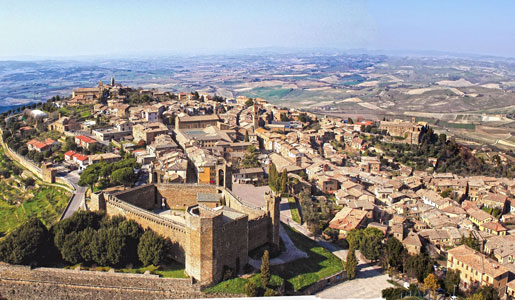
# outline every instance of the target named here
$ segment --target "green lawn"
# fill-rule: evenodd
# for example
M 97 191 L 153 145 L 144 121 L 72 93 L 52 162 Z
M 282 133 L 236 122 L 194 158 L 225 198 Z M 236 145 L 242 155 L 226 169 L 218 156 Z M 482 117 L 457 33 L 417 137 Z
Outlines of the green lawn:
M 298 260 L 285 264 L 276 266 L 272 266 L 272 273 L 280 276 L 292 284 L 295 290 L 299 290 L 312 284 L 319 280 L 332 275 L 344 269 L 340 259 L 314 241 L 297 232 L 293 229 L 283 224 L 283 226 L 290 238 L 298 248 L 308 254 L 308 258 Z
M 240 278 L 236 278 L 224 281 L 210 288 L 204 290 L 204 292 L 209 293 L 223 293 L 244 294 L 244 287 L 248 280 L 249 281 L 254 282 L 259 288 L 263 288 L 263 285 L 261 281 L 261 277 L 259 273 L 253 275 L 247 279 Z M 282 285 L 283 279 L 276 275 L 272 275 L 269 283 L 269 287 L 275 289 L 275 290 Z
M 156 274 L 166 278 L 188 278 L 184 272 L 184 266 L 179 263 L 173 262 L 171 264 L 156 266 L 150 265 L 146 267 L 133 268 L 129 269 L 125 268 L 114 270 L 117 272 L 127 273 L 140 274 L 144 274 L 147 270 L 152 274 Z
M 296 222 L 300 224 L 301 222 L 300 216 L 298 212 L 297 206 L 294 198 L 293 197 L 289 197 L 288 200 L 290 210 L 292 217 L 292 219 Z
M 8 179 L 2 178 L 0 186 L 0 233 L 7 233 L 11 231 L 28 220 L 31 216 L 36 216 L 41 219 L 44 224 L 48 226 L 57 221 L 67 204 L 71 195 L 71 193 L 63 189 L 53 186 L 44 185 L 38 182 L 39 187 L 25 189 L 20 176 L 13 175 L 12 170 Z M 21 168 L 19 164 L 9 160 L 4 154 L 4 150 L 0 147 L 0 166 L 6 167 L 10 164 L 15 165 Z
M 316 282 L 321 279 L 328 277 L 344 269 L 340 259 L 314 241 L 297 232 L 286 225 L 282 224 L 288 235 L 297 247 L 308 254 L 308 258 L 296 260 L 282 265 L 271 266 L 272 278 L 271 282 L 275 282 L 280 283 L 282 279 L 286 280 L 292 286 L 294 290 L 299 290 L 308 286 Z M 259 272 L 248 279 L 238 278 L 224 281 L 210 288 L 205 290 L 206 293 L 218 292 L 242 294 L 245 283 L 249 280 L 259 280 L 260 277 Z M 260 282 L 255 283 L 260 287 Z

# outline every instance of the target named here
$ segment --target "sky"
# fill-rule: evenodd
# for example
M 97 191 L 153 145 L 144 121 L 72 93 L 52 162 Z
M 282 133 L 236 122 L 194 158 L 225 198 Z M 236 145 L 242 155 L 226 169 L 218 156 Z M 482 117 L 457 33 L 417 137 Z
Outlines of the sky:
M 114 0 L 108 1 L 0 0 L 0 58 L 102 56 L 159 54 L 163 55 L 224 53 L 228 51 L 258 48 L 277 48 L 306 49 L 317 48 L 387 50 L 427 50 L 515 57 L 515 1 L 509 0 L 486 1 L 464 0 L 356 0 L 352 1 L 338 0 L 205 0 L 176 1 L 172 0 Z

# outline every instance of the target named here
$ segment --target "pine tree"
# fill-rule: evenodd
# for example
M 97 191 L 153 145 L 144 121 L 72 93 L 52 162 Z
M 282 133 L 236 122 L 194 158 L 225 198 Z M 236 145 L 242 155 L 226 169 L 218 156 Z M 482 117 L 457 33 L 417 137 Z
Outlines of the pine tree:
M 271 276 L 270 272 L 269 257 L 269 251 L 267 250 L 265 250 L 262 258 L 261 269 L 261 279 L 264 287 L 266 287 L 268 284 Z
M 355 253 L 355 249 L 353 245 L 351 243 L 351 246 L 349 250 L 347 255 L 347 259 L 345 265 L 345 269 L 347 274 L 347 278 L 350 280 L 354 279 L 356 276 L 356 270 L 358 262 Z
M 285 168 L 281 174 L 280 179 L 280 185 L 281 193 L 283 193 L 287 192 L 287 173 Z

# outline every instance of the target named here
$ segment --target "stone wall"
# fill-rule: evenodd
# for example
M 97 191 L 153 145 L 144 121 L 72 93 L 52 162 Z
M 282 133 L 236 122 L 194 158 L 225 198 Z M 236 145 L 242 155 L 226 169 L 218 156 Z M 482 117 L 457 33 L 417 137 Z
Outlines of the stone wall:
M 155 185 L 147 184 L 125 191 L 118 192 L 114 194 L 117 198 L 140 208 L 147 209 L 151 209 L 155 208 L 159 206 L 156 196 L 156 190 Z
M 249 220 L 256 219 L 260 218 L 266 215 L 265 211 L 257 207 L 250 204 L 246 203 L 241 200 L 230 191 L 226 189 L 221 189 L 224 198 L 227 206 L 246 214 L 249 216 Z
M 171 209 L 185 209 L 189 207 L 197 204 L 197 193 L 217 193 L 216 186 L 212 185 L 186 184 L 156 184 L 157 190 L 157 197 L 160 204 L 161 198 L 164 198 L 167 207 Z
M 71 270 L 52 268 L 40 268 L 32 269 L 28 267 L 3 264 L 0 267 L 0 290 L 1 296 L 10 299 L 140 299 L 203 298 L 208 296 L 200 291 L 200 286 L 191 283 L 191 279 L 181 279 L 161 278 L 156 275 L 130 274 L 105 272 Z M 216 295 L 219 297 L 228 295 Z
M 347 278 L 345 270 L 340 272 L 326 278 L 320 280 L 307 287 L 300 291 L 299 292 L 298 294 L 303 295 L 313 295 L 319 292 L 330 285 L 334 285 L 334 284 L 345 281 Z
M 263 217 L 258 219 L 249 220 L 248 227 L 248 246 L 249 252 L 269 242 L 268 234 L 270 219 L 267 217 Z
M 184 225 L 158 215 L 130 204 L 116 199 L 114 195 L 107 195 L 106 208 L 106 213 L 111 216 L 119 215 L 131 220 L 135 221 L 143 227 L 144 229 L 149 228 L 161 235 L 169 239 L 172 243 L 172 254 L 175 260 L 182 263 L 185 263 L 185 252 L 184 248 L 186 241 L 186 229 Z

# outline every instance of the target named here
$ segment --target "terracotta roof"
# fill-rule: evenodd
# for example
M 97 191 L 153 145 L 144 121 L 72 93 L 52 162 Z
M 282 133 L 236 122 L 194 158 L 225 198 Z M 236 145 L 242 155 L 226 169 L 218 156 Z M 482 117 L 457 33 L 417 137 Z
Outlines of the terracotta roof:
M 80 135 L 75 137 L 77 138 L 75 139 L 78 139 L 83 142 L 90 144 L 90 143 L 94 143 L 98 142 L 94 139 L 87 136 Z
M 480 253 L 472 249 L 465 245 L 461 245 L 448 251 L 453 257 L 469 266 L 474 270 L 481 272 L 482 274 L 486 274 L 495 278 L 503 274 L 507 273 L 509 269 L 495 261 Z
M 507 228 L 505 227 L 501 224 L 497 222 L 489 222 L 482 224 L 483 227 L 497 232 L 503 231 L 507 231 Z

